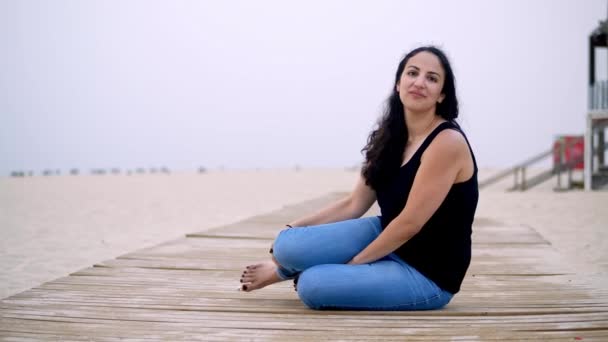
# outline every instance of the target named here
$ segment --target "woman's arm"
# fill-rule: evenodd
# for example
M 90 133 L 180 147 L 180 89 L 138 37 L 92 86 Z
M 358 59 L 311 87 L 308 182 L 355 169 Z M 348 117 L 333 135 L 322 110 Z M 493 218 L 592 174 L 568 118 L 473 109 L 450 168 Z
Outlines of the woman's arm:
M 315 225 L 334 222 L 361 217 L 371 206 L 376 200 L 376 195 L 374 190 L 366 184 L 364 178 L 360 176 L 354 190 L 348 196 L 333 203 L 314 214 L 293 221 L 288 224 L 294 227 Z
M 376 239 L 350 261 L 349 264 L 361 264 L 373 262 L 393 252 L 419 232 L 423 226 L 437 210 L 447 195 L 466 162 L 470 160 L 470 153 L 464 137 L 459 133 L 453 130 L 445 130 L 440 133 L 424 153 L 405 207 L 402 211 L 384 230 Z

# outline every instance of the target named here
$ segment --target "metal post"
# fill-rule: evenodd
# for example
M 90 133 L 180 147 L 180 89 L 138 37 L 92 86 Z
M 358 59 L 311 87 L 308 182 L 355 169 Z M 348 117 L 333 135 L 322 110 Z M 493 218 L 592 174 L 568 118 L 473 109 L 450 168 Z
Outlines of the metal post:
M 554 166 L 557 176 L 557 190 L 561 190 L 562 189 L 561 182 L 561 164 L 559 165 Z
M 593 159 L 593 132 L 592 117 L 591 113 L 588 113 L 587 117 L 585 137 L 584 146 L 584 185 L 585 191 L 592 191 L 592 185 Z
M 605 166 L 605 160 L 604 156 L 605 152 L 605 140 L 604 129 L 600 124 L 600 128 L 597 133 L 598 140 L 597 143 L 597 160 L 598 168 L 602 170 Z
M 559 149 L 558 154 L 559 156 L 557 165 L 555 166 L 557 169 L 557 175 L 558 189 L 560 190 L 562 189 L 561 182 L 561 172 L 565 157 L 565 141 L 563 137 L 559 139 Z

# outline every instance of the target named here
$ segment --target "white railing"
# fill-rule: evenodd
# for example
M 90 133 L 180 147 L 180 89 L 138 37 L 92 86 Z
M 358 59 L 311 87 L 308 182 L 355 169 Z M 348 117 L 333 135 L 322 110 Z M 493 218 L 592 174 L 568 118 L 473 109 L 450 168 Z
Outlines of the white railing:
M 591 111 L 596 110 L 608 110 L 608 80 L 604 80 L 600 81 L 596 81 L 595 84 L 589 87 L 589 100 L 588 104 Z

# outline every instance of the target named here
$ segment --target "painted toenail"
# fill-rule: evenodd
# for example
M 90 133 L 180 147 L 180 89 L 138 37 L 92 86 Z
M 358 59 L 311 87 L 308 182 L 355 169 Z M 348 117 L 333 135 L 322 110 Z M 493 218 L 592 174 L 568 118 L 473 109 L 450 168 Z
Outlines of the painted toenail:
M 248 288 L 247 285 L 243 285 L 243 290 L 247 291 Z

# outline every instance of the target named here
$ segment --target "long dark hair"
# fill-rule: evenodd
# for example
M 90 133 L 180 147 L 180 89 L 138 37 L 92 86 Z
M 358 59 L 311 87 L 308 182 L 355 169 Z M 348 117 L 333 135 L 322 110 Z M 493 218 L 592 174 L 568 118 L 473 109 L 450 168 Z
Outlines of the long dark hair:
M 454 123 L 458 115 L 458 103 L 455 88 L 455 78 L 450 64 L 446 56 L 439 48 L 432 46 L 423 46 L 410 51 L 399 63 L 391 93 L 386 102 L 384 112 L 378 123 L 378 128 L 372 131 L 369 135 L 366 146 L 360 151 L 365 154 L 366 159 L 362 169 L 366 184 L 376 189 L 386 181 L 393 177 L 400 167 L 408 136 L 404 113 L 404 108 L 397 91 L 396 86 L 409 59 L 421 52 L 430 52 L 439 59 L 445 74 L 445 78 L 442 93 L 444 97 L 443 101 L 436 106 L 436 113 L 446 120 Z

